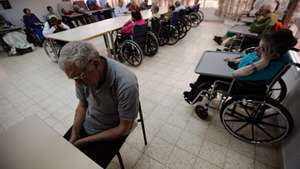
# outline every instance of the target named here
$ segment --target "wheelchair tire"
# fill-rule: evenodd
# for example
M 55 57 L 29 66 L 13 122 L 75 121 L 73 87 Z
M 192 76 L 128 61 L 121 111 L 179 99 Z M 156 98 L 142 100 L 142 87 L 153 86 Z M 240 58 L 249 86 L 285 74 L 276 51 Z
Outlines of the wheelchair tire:
M 169 45 L 173 45 L 177 43 L 179 39 L 179 32 L 176 27 L 175 27 L 171 25 L 167 27 L 168 41 L 167 45 L 168 44 Z
M 146 40 L 145 44 L 144 53 L 146 56 L 153 56 L 158 52 L 159 44 L 158 40 L 154 33 L 149 31 L 148 31 L 146 35 Z
M 187 33 L 191 28 L 192 27 L 191 20 L 186 16 L 184 16 L 182 20 L 182 21 L 185 26 L 187 30 Z
M 142 63 L 143 59 L 143 52 L 139 45 L 135 42 L 131 40 L 126 40 L 121 44 L 120 57 L 121 57 L 123 61 L 125 61 L 130 65 L 136 67 L 140 65 Z
M 199 15 L 196 13 L 193 12 L 189 14 L 189 17 L 191 22 L 191 26 L 195 28 L 196 27 L 201 23 L 201 19 Z
M 269 97 L 281 103 L 285 98 L 287 93 L 287 87 L 283 79 L 281 78 L 279 78 L 277 82 L 272 86 L 268 94 Z
M 195 107 L 195 112 L 199 118 L 203 120 L 207 120 L 208 118 L 208 109 L 203 107 L 204 106 L 198 105 Z
M 58 61 L 59 55 L 58 53 L 60 52 L 57 52 L 61 49 L 58 49 L 55 45 L 51 45 L 48 40 L 45 40 L 43 44 L 43 47 L 45 52 L 51 61 L 57 63 Z
M 179 39 L 183 39 L 186 35 L 187 33 L 187 29 L 185 25 L 182 23 L 184 22 L 178 21 L 178 23 L 176 27 L 177 27 L 179 34 Z
M 204 14 L 200 9 L 197 13 L 200 17 L 200 24 L 204 19 Z
M 223 125 L 227 131 L 235 137 L 245 142 L 253 144 L 266 143 L 277 143 L 285 139 L 291 132 L 294 126 L 293 120 L 288 110 L 284 107 L 277 101 L 267 97 L 259 97 L 234 97 L 227 101 L 225 103 L 222 107 L 220 113 L 220 118 Z M 277 134 L 275 137 L 274 133 Z
M 161 31 L 159 31 L 158 36 L 158 38 L 159 46 L 163 46 L 167 44 L 168 44 L 169 38 L 168 37 L 168 33 L 165 29 L 161 29 Z

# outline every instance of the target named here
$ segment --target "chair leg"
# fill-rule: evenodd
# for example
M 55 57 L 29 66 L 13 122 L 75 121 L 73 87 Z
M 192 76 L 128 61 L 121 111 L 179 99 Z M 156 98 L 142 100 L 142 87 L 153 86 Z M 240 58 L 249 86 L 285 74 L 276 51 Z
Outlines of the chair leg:
M 121 169 L 125 169 L 122 158 L 120 152 L 117 152 L 117 155 Z
M 147 145 L 147 141 L 145 128 L 144 123 L 142 111 L 141 106 L 141 104 L 139 104 L 139 110 L 140 120 L 139 118 L 138 122 L 141 122 L 142 129 L 144 140 L 145 145 Z

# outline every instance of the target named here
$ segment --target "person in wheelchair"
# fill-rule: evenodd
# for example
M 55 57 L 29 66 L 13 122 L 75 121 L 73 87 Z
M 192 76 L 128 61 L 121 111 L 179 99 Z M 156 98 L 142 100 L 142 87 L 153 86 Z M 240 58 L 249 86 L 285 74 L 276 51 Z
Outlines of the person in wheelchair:
M 213 83 L 218 80 L 227 82 L 231 82 L 233 78 L 237 80 L 232 87 L 231 91 L 232 91 L 231 95 L 261 95 L 261 94 L 265 95 L 265 91 L 267 90 L 267 86 L 278 73 L 283 69 L 285 65 L 289 64 L 291 61 L 289 54 L 287 52 L 294 47 L 297 43 L 297 39 L 293 35 L 291 31 L 287 29 L 283 29 L 276 32 L 272 31 L 263 34 L 257 50 L 246 55 L 236 58 L 225 58 L 224 60 L 233 70 L 232 74 L 232 78 L 218 78 L 218 75 L 214 76 L 208 76 L 200 75 L 195 83 L 191 84 L 190 83 L 191 91 L 187 92 L 188 91 L 184 92 L 184 97 L 187 102 L 191 103 L 201 91 L 205 90 L 209 90 Z M 216 90 L 227 90 L 229 86 L 225 85 L 223 86 L 216 86 Z M 196 101 L 201 101 L 202 97 L 200 96 Z
M 180 12 L 178 11 L 184 10 L 187 8 L 179 2 L 181 1 L 176 1 L 175 4 L 175 12 Z
M 24 13 L 23 20 L 25 27 L 28 31 L 32 31 L 36 36 L 41 44 L 44 40 L 44 37 L 42 33 L 43 28 L 43 24 L 35 14 L 31 13 L 31 10 L 28 8 L 24 8 L 23 11 Z
M 195 0 L 193 5 L 191 6 L 189 6 L 185 9 L 187 10 L 187 14 L 191 13 L 192 12 L 198 12 L 200 8 L 199 0 Z
M 52 16 L 48 16 L 48 19 L 44 26 L 43 32 L 43 36 L 44 35 L 60 32 L 71 28 L 65 24 L 58 18 L 54 15 L 50 15 Z
M 132 11 L 131 14 L 131 19 L 125 23 L 121 29 L 121 34 L 118 35 L 117 38 L 118 43 L 120 44 L 125 40 L 129 39 L 132 34 L 133 36 L 133 31 L 135 26 L 142 26 L 146 24 L 144 19 L 143 19 L 141 14 L 140 11 Z
M 172 17 L 173 14 L 175 10 L 175 6 L 174 5 L 170 5 L 168 8 L 168 11 L 164 17 L 164 21 L 167 22 L 169 22 Z
M 278 19 L 277 15 L 273 12 L 272 13 L 271 6 L 269 5 L 265 5 L 261 7 L 260 11 L 256 17 L 255 21 L 250 25 L 250 27 L 249 31 L 253 33 L 257 33 L 260 34 L 264 31 L 273 27 L 277 21 Z M 213 39 L 218 45 L 221 45 L 226 39 L 235 35 L 234 33 L 227 32 L 224 37 L 219 36 L 215 36 Z

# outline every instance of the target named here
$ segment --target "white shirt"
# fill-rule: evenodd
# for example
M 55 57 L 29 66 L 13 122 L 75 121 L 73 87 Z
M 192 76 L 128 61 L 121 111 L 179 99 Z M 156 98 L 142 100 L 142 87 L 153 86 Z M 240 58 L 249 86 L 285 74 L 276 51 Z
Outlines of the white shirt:
M 121 6 L 123 7 L 116 6 L 114 10 L 115 15 L 116 17 L 121 16 L 123 16 L 127 11 L 128 13 L 128 8 L 127 10 L 126 5 Z
M 53 25 L 50 29 L 50 26 L 48 22 L 45 22 L 43 30 L 42 34 L 43 32 L 43 35 L 51 34 L 55 32 L 56 29 Z M 70 29 L 69 26 L 68 26 L 63 23 L 60 24 L 62 24 L 64 29 Z
M 175 8 L 176 13 L 177 12 L 181 10 L 185 10 L 187 8 L 183 5 L 179 5 L 181 6 Z

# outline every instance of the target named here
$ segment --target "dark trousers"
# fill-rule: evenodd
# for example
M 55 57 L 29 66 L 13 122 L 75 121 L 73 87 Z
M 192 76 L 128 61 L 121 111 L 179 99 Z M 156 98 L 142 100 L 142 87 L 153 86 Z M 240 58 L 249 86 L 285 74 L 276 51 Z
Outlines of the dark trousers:
M 104 168 L 106 168 L 113 158 L 118 152 L 122 145 L 125 141 L 127 137 L 128 136 L 124 136 L 116 140 L 106 141 L 102 141 L 88 144 L 81 147 L 79 149 L 86 155 L 99 165 Z M 72 127 L 71 127 L 64 136 L 65 139 L 69 140 L 71 136 Z M 81 138 L 89 136 L 85 131 L 83 128 L 80 132 Z

